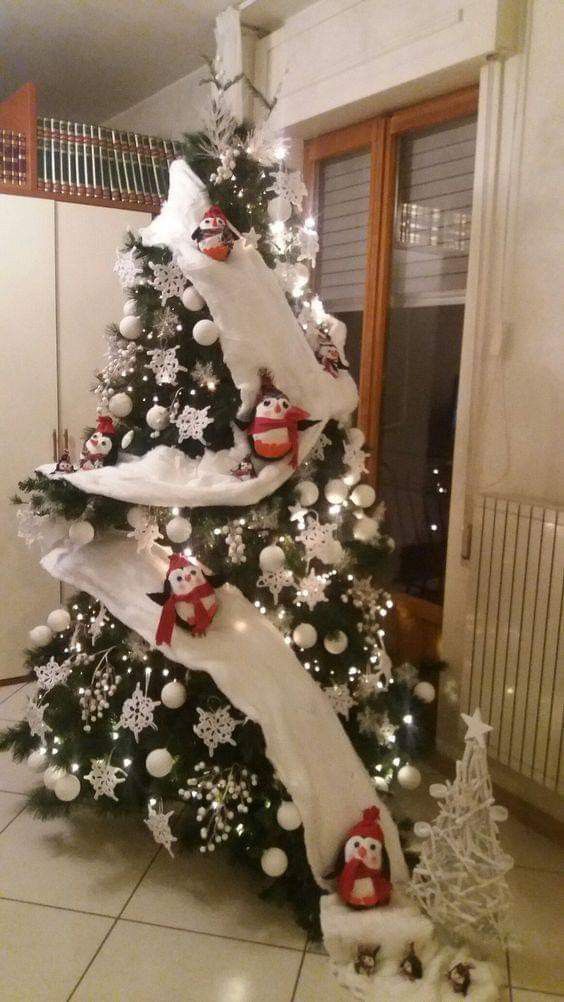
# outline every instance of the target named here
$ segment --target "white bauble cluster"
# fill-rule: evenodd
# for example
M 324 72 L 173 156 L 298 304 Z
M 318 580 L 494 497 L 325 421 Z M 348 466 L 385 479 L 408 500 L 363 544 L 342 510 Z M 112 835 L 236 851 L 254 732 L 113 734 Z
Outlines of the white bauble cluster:
M 281 547 L 274 545 L 270 545 L 261 549 L 259 556 L 259 563 L 262 570 L 266 572 L 271 572 L 280 569 L 283 565 L 285 561 L 285 554 Z
M 59 608 L 52 611 L 48 616 L 46 622 L 50 630 L 54 633 L 64 632 L 64 631 L 68 630 L 71 624 L 71 617 L 67 610 L 63 608 Z
M 149 774 L 155 778 L 161 778 L 169 774 L 174 764 L 174 759 L 170 754 L 166 748 L 160 748 L 152 750 L 147 756 L 145 763 L 146 769 Z
M 324 639 L 323 643 L 326 650 L 333 655 L 340 655 L 348 648 L 348 637 L 343 631 L 339 630 L 332 634 L 327 635 Z
M 53 639 L 53 634 L 50 628 L 46 625 L 38 625 L 30 630 L 28 636 L 30 644 L 33 648 L 47 646 Z
M 265 874 L 274 878 L 281 876 L 286 870 L 288 866 L 288 858 L 285 852 L 281 848 L 273 847 L 264 851 L 261 858 L 261 866 Z
M 310 480 L 304 480 L 297 484 L 295 491 L 301 504 L 305 507 L 309 507 L 315 504 L 319 497 L 319 490 L 316 484 Z
M 182 516 L 174 516 L 167 524 L 165 530 L 168 537 L 173 543 L 181 543 L 185 542 L 190 538 L 192 531 L 192 527 L 190 521 Z
M 434 701 L 436 694 L 435 687 L 430 682 L 422 681 L 416 684 L 413 690 L 413 694 L 421 701 L 428 704 Z
M 314 626 L 308 623 L 300 623 L 295 628 L 292 635 L 293 642 L 299 647 L 303 649 L 308 649 L 314 646 L 317 642 L 318 636 L 317 631 Z
M 169 425 L 170 419 L 169 409 L 159 404 L 155 404 L 147 411 L 145 420 L 147 424 L 152 430 L 161 431 L 165 429 Z
M 93 525 L 88 520 L 78 520 L 70 524 L 68 535 L 71 542 L 79 546 L 86 545 L 94 540 L 95 532 Z
M 355 522 L 353 529 L 353 535 L 356 540 L 367 543 L 376 538 L 379 533 L 379 524 L 377 520 L 366 516 L 363 516 Z
M 81 787 L 81 783 L 77 776 L 70 773 L 63 772 L 55 782 L 52 788 L 57 798 L 62 801 L 69 802 L 77 798 L 80 793 Z
M 280 804 L 277 813 L 277 821 L 281 828 L 287 831 L 293 831 L 300 827 L 302 823 L 302 819 L 298 809 L 292 801 L 285 801 Z
M 128 340 L 136 340 L 142 335 L 142 323 L 139 316 L 128 314 L 123 317 L 119 324 L 119 329 L 121 336 Z
M 368 484 L 360 484 L 351 492 L 351 499 L 356 506 L 363 508 L 369 508 L 374 504 L 376 497 L 376 493 L 373 487 Z
M 184 291 L 181 298 L 185 308 L 191 311 L 196 312 L 200 311 L 205 305 L 205 301 L 193 286 L 188 286 Z
M 123 418 L 129 415 L 133 408 L 133 403 L 130 396 L 126 392 L 121 392 L 111 396 L 109 403 L 109 410 L 114 417 Z
M 417 768 L 409 764 L 407 764 L 398 769 L 397 778 L 400 785 L 403 788 L 411 791 L 417 789 L 421 782 L 421 774 Z
M 161 701 L 164 706 L 170 709 L 178 709 L 186 702 L 187 696 L 187 690 L 184 684 L 177 680 L 172 680 L 164 685 L 161 691 Z
M 202 346 L 209 346 L 215 343 L 219 336 L 219 329 L 213 321 L 205 319 L 197 322 L 194 326 L 192 334 L 195 341 Z
M 325 497 L 330 504 L 342 504 L 347 499 L 348 493 L 348 488 L 342 479 L 338 478 L 327 481 L 324 491 Z

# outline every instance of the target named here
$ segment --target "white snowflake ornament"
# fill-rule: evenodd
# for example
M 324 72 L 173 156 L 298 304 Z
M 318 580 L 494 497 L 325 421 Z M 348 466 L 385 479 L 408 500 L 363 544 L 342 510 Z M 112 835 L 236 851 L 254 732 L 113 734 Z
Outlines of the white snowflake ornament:
M 298 243 L 299 247 L 298 256 L 298 260 L 304 260 L 308 261 L 315 267 L 316 258 L 319 251 L 319 238 L 316 231 L 307 227 L 299 230 L 298 237 Z
M 91 759 L 91 771 L 83 777 L 92 785 L 94 792 L 94 799 L 98 800 L 100 796 L 105 796 L 116 801 L 118 799 L 114 792 L 117 785 L 125 781 L 127 774 L 123 769 L 111 765 L 108 761 L 101 759 Z
M 282 567 L 273 570 L 263 571 L 262 575 L 257 579 L 257 587 L 266 588 L 271 592 L 276 605 L 278 604 L 280 593 L 284 588 L 290 586 L 293 582 L 293 575 L 291 570 Z
M 156 843 L 164 846 L 169 853 L 171 857 L 174 857 L 171 846 L 173 842 L 179 841 L 172 833 L 170 825 L 170 819 L 173 815 L 175 811 L 165 813 L 161 810 L 157 811 L 149 804 L 148 812 L 148 816 L 144 821 L 151 833 Z
M 298 599 L 306 604 L 311 612 L 319 602 L 328 602 L 325 592 L 329 582 L 325 576 L 316 574 L 312 568 L 308 575 L 299 581 L 297 595 Z
M 45 664 L 33 668 L 37 679 L 38 689 L 47 692 L 59 684 L 65 684 L 72 671 L 72 667 L 67 659 L 60 665 L 52 655 Z
M 338 526 L 332 523 L 321 523 L 316 512 L 310 512 L 305 525 L 300 534 L 296 536 L 296 540 L 304 545 L 308 567 L 312 559 L 317 559 L 326 564 L 338 564 L 344 555 L 344 551 L 339 541 L 334 539 L 334 534 L 337 530 Z
M 209 388 L 215 387 L 217 379 L 213 365 L 211 362 L 204 363 L 200 361 L 198 361 L 191 370 L 190 375 L 200 388 L 208 387 Z
M 39 705 L 34 698 L 30 698 L 27 707 L 25 717 L 29 727 L 31 735 L 40 737 L 43 742 L 46 733 L 53 730 L 44 720 L 44 714 L 46 709 L 46 705 Z
M 228 706 L 224 706 L 215 711 L 207 711 L 197 706 L 199 722 L 193 726 L 194 733 L 205 743 L 211 758 L 219 744 L 228 744 L 235 746 L 236 742 L 232 738 L 233 730 L 242 722 L 232 717 Z
M 367 454 L 363 448 L 351 441 L 346 441 L 344 445 L 344 450 L 343 459 L 345 464 L 348 468 L 349 473 L 355 477 L 361 478 L 362 474 L 367 473 Z
M 350 709 L 355 705 L 355 701 L 346 685 L 337 685 L 325 687 L 324 691 L 336 714 L 344 716 L 348 721 Z
M 322 432 L 316 444 L 307 457 L 315 462 L 319 462 L 323 461 L 327 446 L 331 444 L 331 439 Z
M 151 369 L 155 375 L 155 379 L 158 385 L 177 385 L 178 381 L 178 373 L 187 371 L 186 367 L 180 364 L 176 354 L 179 348 L 179 344 L 173 347 L 153 349 L 146 353 L 152 360 L 144 366 Z
M 155 708 L 160 705 L 160 701 L 155 701 L 142 692 L 141 686 L 138 681 L 133 695 L 124 701 L 118 726 L 132 731 L 137 742 L 142 731 L 147 728 L 157 729 L 153 717 Z
M 116 254 L 116 259 L 113 270 L 117 275 L 122 288 L 130 288 L 136 285 L 138 276 L 142 273 L 142 262 L 137 254 L 136 248 L 134 247 L 127 251 L 118 250 Z
M 299 171 L 290 171 L 281 169 L 274 174 L 272 179 L 273 183 L 267 190 L 274 192 L 276 196 L 283 198 L 300 209 L 307 194 L 307 188 Z
M 204 434 L 206 427 L 213 422 L 213 418 L 208 416 L 210 405 L 200 409 L 187 405 L 178 413 L 172 416 L 171 420 L 176 426 L 178 430 L 178 441 L 180 443 L 187 439 L 192 439 L 205 445 Z
M 136 527 L 126 534 L 128 538 L 133 538 L 137 544 L 137 553 L 151 552 L 153 546 L 158 540 L 163 538 L 156 521 L 147 520 L 146 522 Z
M 260 238 L 261 240 L 261 235 L 257 233 L 253 225 L 249 231 L 242 233 L 242 236 L 247 246 L 257 249 Z
M 183 291 L 186 285 L 186 280 L 180 268 L 173 261 L 165 264 L 151 264 L 150 266 L 153 272 L 152 285 L 155 290 L 160 293 L 161 303 L 163 306 L 170 298 L 177 297 L 181 297 Z

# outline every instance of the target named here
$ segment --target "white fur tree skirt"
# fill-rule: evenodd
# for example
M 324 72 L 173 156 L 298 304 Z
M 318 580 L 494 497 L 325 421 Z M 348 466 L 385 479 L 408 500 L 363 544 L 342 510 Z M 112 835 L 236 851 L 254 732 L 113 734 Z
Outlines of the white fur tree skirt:
M 267 755 L 302 815 L 308 860 L 319 886 L 330 887 L 325 875 L 331 870 L 349 828 L 359 819 L 365 807 L 378 804 L 394 883 L 407 880 L 407 871 L 400 847 L 397 829 L 386 806 L 381 803 L 370 779 L 325 695 L 307 674 L 276 628 L 234 587 L 227 584 L 217 591 L 219 610 L 206 637 L 195 638 L 182 628 L 175 629 L 170 647 L 163 648 L 168 657 L 189 669 L 208 671 L 221 691 L 240 711 L 262 727 Z M 115 535 L 80 548 L 68 543 L 54 549 L 42 559 L 42 566 L 54 577 L 99 599 L 117 618 L 153 645 L 161 609 L 146 594 L 161 591 L 168 564 L 168 552 L 157 545 L 151 554 L 137 554 L 135 543 Z

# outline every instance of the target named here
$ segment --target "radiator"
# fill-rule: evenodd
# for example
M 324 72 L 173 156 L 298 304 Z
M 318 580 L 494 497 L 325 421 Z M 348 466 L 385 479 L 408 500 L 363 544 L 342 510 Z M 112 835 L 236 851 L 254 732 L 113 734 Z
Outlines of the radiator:
M 482 496 L 475 506 L 472 541 L 472 615 L 470 619 L 462 701 L 469 712 L 480 705 L 483 717 L 495 727 L 489 745 L 489 755 L 511 769 L 552 790 L 562 792 L 564 783 L 562 725 L 564 690 L 563 652 L 564 532 L 564 511 L 493 496 Z

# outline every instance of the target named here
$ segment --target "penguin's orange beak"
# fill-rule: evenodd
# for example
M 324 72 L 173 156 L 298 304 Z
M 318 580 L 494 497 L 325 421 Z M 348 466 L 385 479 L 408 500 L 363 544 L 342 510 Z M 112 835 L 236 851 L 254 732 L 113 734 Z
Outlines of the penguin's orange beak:
M 358 856 L 362 859 L 364 860 L 366 858 L 367 852 L 365 847 L 361 845 L 357 851 Z
M 275 413 L 280 414 L 282 410 L 282 409 L 279 403 L 278 402 L 275 406 Z

